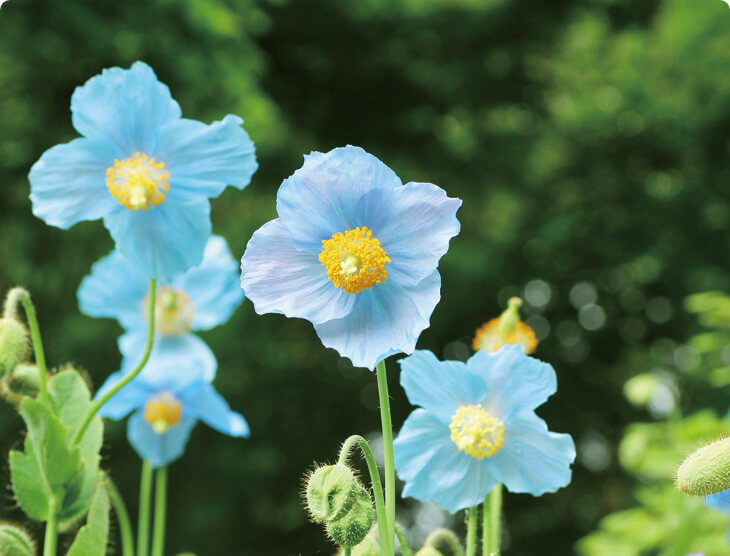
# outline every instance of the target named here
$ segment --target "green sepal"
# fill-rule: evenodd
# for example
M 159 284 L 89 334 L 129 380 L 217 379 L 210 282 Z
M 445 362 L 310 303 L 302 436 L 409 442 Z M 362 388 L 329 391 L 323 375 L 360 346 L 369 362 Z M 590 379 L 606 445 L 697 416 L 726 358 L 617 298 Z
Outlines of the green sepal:
M 110 502 L 105 486 L 99 481 L 93 496 L 85 525 L 80 528 L 66 556 L 106 556 L 109 531 L 109 520 Z
M 0 554 L 3 556 L 34 556 L 36 552 L 33 541 L 29 534 L 23 529 L 15 525 L 3 522 L 0 526 Z

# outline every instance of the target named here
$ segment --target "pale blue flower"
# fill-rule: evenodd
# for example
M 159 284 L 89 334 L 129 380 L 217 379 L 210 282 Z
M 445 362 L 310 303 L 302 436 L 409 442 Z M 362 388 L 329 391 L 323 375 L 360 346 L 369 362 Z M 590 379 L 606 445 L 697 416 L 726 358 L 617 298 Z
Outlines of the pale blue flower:
M 269 222 L 256 231 L 249 242 L 241 264 L 241 286 L 259 314 L 278 313 L 311 321 L 323 344 L 336 350 L 355 365 L 372 369 L 387 356 L 400 352 L 411 353 L 421 332 L 428 326 L 430 317 L 440 298 L 440 278 L 437 268 L 440 258 L 447 252 L 450 239 L 458 234 L 460 225 L 455 215 L 461 204 L 459 199 L 449 198 L 441 188 L 429 183 L 402 183 L 389 167 L 360 148 L 348 146 L 325 153 L 315 152 L 305 157 L 303 166 L 281 184 L 277 197 L 278 218 Z
M 411 403 L 418 406 L 406 420 L 394 444 L 396 471 L 406 484 L 402 494 L 424 501 L 430 500 L 452 513 L 481 503 L 495 485 L 503 483 L 509 491 L 537 496 L 565 487 L 571 480 L 571 464 L 575 458 L 575 448 L 571 435 L 549 432 L 545 422 L 533 412 L 557 390 L 556 374 L 550 365 L 525 355 L 521 345 L 505 345 L 496 354 L 480 350 L 466 362 L 440 361 L 429 351 L 419 351 L 401 361 L 401 383 Z
M 232 114 L 210 125 L 181 118 L 181 111 L 166 85 L 159 82 L 151 68 L 138 61 L 128 70 L 117 68 L 107 69 L 76 89 L 71 100 L 72 124 L 83 137 L 47 150 L 34 165 L 29 174 L 33 213 L 51 225 L 66 229 L 80 221 L 103 218 L 120 252 L 147 277 L 169 279 L 201 261 L 205 245 L 211 231 L 209 198 L 217 197 L 228 184 L 241 189 L 248 184 L 257 167 L 253 143 L 241 126 L 244 121 Z
M 132 413 L 128 423 L 128 438 L 133 447 L 141 457 L 156 467 L 164 466 L 177 459 L 183 454 L 190 432 L 199 419 L 224 434 L 236 437 L 248 437 L 249 428 L 243 416 L 233 411 L 210 383 L 215 376 L 216 362 L 208 350 L 196 351 L 176 349 L 174 343 L 180 339 L 171 337 L 169 345 L 164 348 L 156 347 L 143 371 L 123 388 L 100 409 L 100 416 L 118 420 Z M 97 399 L 106 393 L 134 368 L 137 360 L 125 358 L 121 370 L 111 375 L 96 395 Z

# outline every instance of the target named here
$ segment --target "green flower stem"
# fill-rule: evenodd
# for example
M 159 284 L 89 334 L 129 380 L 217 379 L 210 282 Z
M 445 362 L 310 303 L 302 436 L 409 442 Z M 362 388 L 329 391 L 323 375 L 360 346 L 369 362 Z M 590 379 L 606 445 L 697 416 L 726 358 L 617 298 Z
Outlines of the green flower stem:
M 121 380 L 108 392 L 93 404 L 85 418 L 81 426 L 77 431 L 72 440 L 72 447 L 78 444 L 95 416 L 104 404 L 129 383 L 143 370 L 150 356 L 153 347 L 155 330 L 156 281 L 157 280 L 151 278 L 149 282 L 148 301 L 148 331 L 146 347 L 144 354 L 140 362 L 133 372 L 127 375 Z
M 344 556 L 351 556 L 351 548 L 349 547 L 345 547 L 344 550 Z
M 412 552 L 407 542 L 407 540 L 400 526 L 397 523 L 395 526 L 395 532 L 398 539 L 403 556 L 412 556 Z
M 150 463 L 146 460 L 143 461 L 140 484 L 137 548 L 137 556 L 148 556 L 149 552 L 149 534 L 150 516 L 151 494 L 153 475 L 153 469 Z
M 47 368 L 43 346 L 36 314 L 28 291 L 20 287 L 15 287 L 10 290 L 7 295 L 4 310 L 4 316 L 10 318 L 16 318 L 17 306 L 19 302 L 23 304 L 24 309 L 28 323 L 30 333 L 34 352 L 35 361 L 41 375 L 40 386 L 40 400 L 45 406 L 49 407 L 49 400 L 47 386 Z
M 357 435 L 352 435 L 346 439 L 341 448 L 338 460 L 338 464 L 345 464 L 348 458 L 352 447 L 357 444 L 365 458 L 370 476 L 374 496 L 379 533 L 381 541 L 381 549 L 385 553 L 389 553 L 385 550 L 393 550 L 392 544 L 387 544 L 387 519 L 385 513 L 385 505 L 379 471 L 371 448 L 364 437 Z
M 466 556 L 476 556 L 477 529 L 478 521 L 478 506 L 475 506 L 468 509 L 467 526 L 466 551 Z
M 449 545 L 454 555 L 459 556 L 464 556 L 464 551 L 457 536 L 450 530 L 442 528 L 439 528 L 430 533 L 426 539 L 424 545 L 436 548 L 439 542 L 442 541 Z
M 166 519 L 167 476 L 167 467 L 162 467 L 157 470 L 155 481 L 155 506 L 154 525 L 152 545 L 152 556 L 164 556 L 164 547 Z
M 498 483 L 487 496 L 484 503 L 483 530 L 483 556 L 498 555 L 500 550 L 501 524 L 502 492 L 502 485 Z
M 395 475 L 393 449 L 393 437 L 387 379 L 385 361 L 381 361 L 377 366 L 376 370 L 381 416 L 385 474 L 385 499 L 387 530 L 386 546 L 393 546 L 395 534 Z M 394 554 L 393 550 L 386 552 L 382 549 L 383 538 L 381 536 L 381 550 L 385 556 Z
M 115 485 L 109 476 L 105 474 L 104 479 L 104 483 L 116 516 L 118 522 L 121 542 L 122 556 L 134 556 L 134 542 L 130 518 L 124 501 Z
M 57 503 L 55 497 L 51 496 L 48 501 L 49 509 L 49 516 L 46 525 L 43 550 L 43 556 L 56 556 L 57 549 L 58 523 L 56 513 L 56 509 Z

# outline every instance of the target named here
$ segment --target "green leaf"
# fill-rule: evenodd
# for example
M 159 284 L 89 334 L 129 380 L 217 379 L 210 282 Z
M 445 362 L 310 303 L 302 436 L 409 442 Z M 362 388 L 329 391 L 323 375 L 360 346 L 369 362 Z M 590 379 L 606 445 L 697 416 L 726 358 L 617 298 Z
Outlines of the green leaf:
M 108 541 L 109 527 L 109 519 L 110 503 L 106 489 L 100 480 L 97 486 L 91 504 L 86 523 L 78 532 L 76 537 L 66 556 L 105 556 Z
M 9 462 L 12 488 L 19 506 L 30 518 L 45 522 L 48 518 L 48 498 L 49 494 L 40 479 L 41 473 L 34 456 L 18 451 L 12 450 L 9 456 Z M 29 445 L 26 441 L 26 451 Z
M 6 523 L 0 524 L 0 553 L 4 556 L 34 556 L 35 551 L 32 539 L 25 530 L 17 526 Z

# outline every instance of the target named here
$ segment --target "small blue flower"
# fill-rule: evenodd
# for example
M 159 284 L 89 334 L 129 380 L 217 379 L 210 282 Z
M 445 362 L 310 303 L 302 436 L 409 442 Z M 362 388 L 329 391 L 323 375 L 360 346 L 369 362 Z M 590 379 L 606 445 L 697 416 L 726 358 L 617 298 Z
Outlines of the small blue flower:
M 315 152 L 305 157 L 303 166 L 281 184 L 277 197 L 278 218 L 269 222 L 256 231 L 249 242 L 241 264 L 241 286 L 259 314 L 278 313 L 312 322 L 323 344 L 336 350 L 355 365 L 372 369 L 387 356 L 400 352 L 411 353 L 421 332 L 428 326 L 430 317 L 440 298 L 440 278 L 437 268 L 440 258 L 447 252 L 450 239 L 458 234 L 460 226 L 455 214 L 462 202 L 458 199 L 449 198 L 441 188 L 429 183 L 402 183 L 389 167 L 360 148 L 348 146 L 325 153 Z
M 205 351 L 194 353 L 177 349 L 172 344 L 169 349 L 156 347 L 143 371 L 105 404 L 100 411 L 100 416 L 118 420 L 133 412 L 128 422 L 128 439 L 139 455 L 154 467 L 164 466 L 182 456 L 190 432 L 199 419 L 224 434 L 236 437 L 248 437 L 249 428 L 243 416 L 233 411 L 210 383 L 215 376 L 216 360 Z M 111 375 L 96 395 L 97 399 L 107 392 L 132 369 L 137 360 L 125 358 L 121 370 Z
M 168 279 L 199 263 L 211 230 L 209 198 L 218 197 L 228 184 L 241 189 L 248 184 L 257 167 L 253 143 L 241 126 L 244 121 L 232 114 L 210 125 L 182 118 L 179 105 L 173 100 L 167 87 L 158 81 L 152 69 L 138 61 L 128 70 L 117 68 L 107 69 L 76 89 L 71 100 L 72 124 L 83 137 L 47 150 L 31 169 L 29 176 L 34 214 L 51 225 L 66 229 L 80 221 L 102 219 L 122 254 L 147 277 Z
M 407 418 L 394 444 L 396 469 L 400 478 L 406 482 L 403 494 L 424 501 L 431 500 L 451 513 L 479 504 L 496 484 L 503 483 L 509 491 L 537 496 L 565 487 L 571 480 L 570 464 L 575 460 L 575 447 L 570 435 L 549 432 L 545 422 L 533 412 L 557 389 L 556 375 L 551 366 L 525 355 L 521 345 L 505 345 L 496 354 L 480 350 L 465 363 L 454 361 L 440 361 L 429 351 L 419 351 L 401 361 L 401 383 L 411 403 L 420 406 Z

